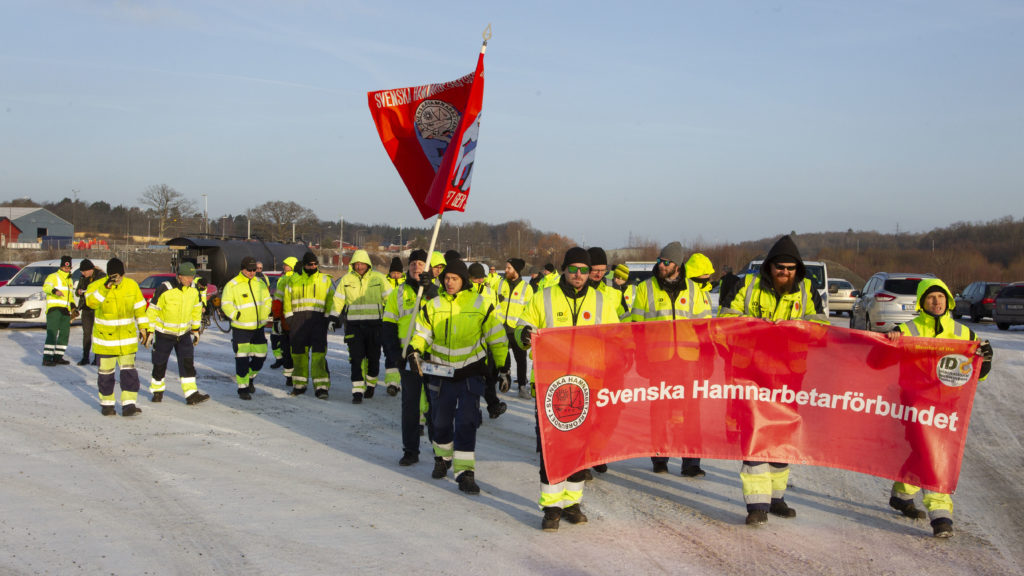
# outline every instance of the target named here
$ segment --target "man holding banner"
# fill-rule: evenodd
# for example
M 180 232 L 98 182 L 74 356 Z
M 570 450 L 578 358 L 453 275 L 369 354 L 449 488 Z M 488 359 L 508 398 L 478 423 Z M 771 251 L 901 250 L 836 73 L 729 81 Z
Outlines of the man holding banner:
M 700 341 L 695 338 L 689 323 L 675 323 L 676 320 L 687 319 L 710 318 L 712 308 L 708 298 L 695 281 L 684 274 L 684 253 L 680 242 L 671 242 L 661 250 L 652 277 L 638 285 L 630 317 L 631 322 L 671 322 L 638 344 L 637 350 L 645 356 L 637 364 L 641 366 L 653 365 L 651 373 L 678 372 L 682 363 L 699 363 L 701 359 Z M 681 412 L 660 412 L 668 409 L 657 404 L 651 408 L 659 413 L 652 413 L 652 436 L 657 444 L 662 444 L 674 426 L 686 419 Z M 705 472 L 700 466 L 700 458 L 682 457 L 681 475 L 690 478 L 705 477 Z M 706 256 L 696 254 L 691 258 L 695 275 L 714 273 L 710 261 Z M 665 456 L 651 456 L 654 473 L 667 473 L 669 457 Z M 711 365 L 708 356 L 713 356 L 713 351 L 704 355 L 704 365 Z M 698 263 L 705 268 L 698 270 Z M 709 375 L 703 373 L 700 380 Z
M 953 321 L 949 315 L 955 304 L 953 297 L 947 286 L 939 279 L 924 279 L 918 283 L 916 309 L 920 314 L 912 320 L 900 325 L 887 335 L 890 341 L 899 342 L 902 335 L 929 338 L 942 338 L 958 340 L 981 340 L 970 328 Z M 925 490 L 923 500 L 935 537 L 947 538 L 953 535 L 952 523 L 953 502 L 950 494 Z M 891 491 L 890 506 L 909 518 L 923 519 L 926 514 L 914 506 L 914 495 L 922 489 L 918 486 L 903 482 L 894 482 Z M 978 352 L 984 359 L 979 372 L 979 380 L 984 380 L 991 368 L 993 349 L 987 340 L 978 347 Z M 901 370 L 915 370 L 916 364 L 901 364 Z
M 617 299 L 608 298 L 588 285 L 591 261 L 588 251 L 574 246 L 566 252 L 562 265 L 563 274 L 557 285 L 548 287 L 535 295 L 524 309 L 514 335 L 523 350 L 532 347 L 532 332 L 539 329 L 574 326 L 581 326 L 620 322 L 616 312 Z M 544 512 L 541 528 L 545 531 L 557 531 L 561 517 L 573 524 L 586 523 L 587 518 L 580 508 L 584 484 L 585 470 L 576 471 L 564 481 L 556 484 L 549 484 L 543 453 L 541 453 L 539 474 L 541 486 L 539 504 Z M 597 365 L 609 364 L 608 359 L 603 357 L 604 343 L 599 340 L 592 342 L 576 341 L 572 360 Z M 541 452 L 539 422 L 537 428 L 537 451 Z M 536 395 L 535 383 L 531 382 L 531 388 Z
M 747 274 L 743 286 L 738 286 L 738 291 L 722 295 L 719 317 L 736 317 L 741 316 L 765 319 L 774 322 L 789 320 L 804 320 L 828 324 L 828 318 L 821 312 L 824 308 L 817 291 L 806 277 L 806 270 L 796 245 L 788 235 L 779 239 L 770 250 L 757 274 Z M 783 501 L 790 473 L 787 463 L 768 462 L 744 460 L 740 474 L 747 511 L 746 524 L 754 526 L 766 524 L 768 512 L 784 518 L 796 517 L 796 512 Z M 779 377 L 802 379 L 800 351 L 794 351 L 791 358 L 776 359 L 798 369 L 778 370 Z M 755 362 L 763 365 L 760 371 L 770 376 L 775 370 L 770 366 L 774 359 L 761 355 Z

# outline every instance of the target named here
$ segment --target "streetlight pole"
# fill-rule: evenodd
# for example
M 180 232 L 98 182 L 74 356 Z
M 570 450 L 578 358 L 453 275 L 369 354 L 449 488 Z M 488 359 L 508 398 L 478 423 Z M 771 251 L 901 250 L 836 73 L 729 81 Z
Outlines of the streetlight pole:
M 204 222 L 204 231 L 203 229 L 204 234 L 208 234 L 208 194 L 202 194 L 204 205 L 204 210 L 203 214 Z

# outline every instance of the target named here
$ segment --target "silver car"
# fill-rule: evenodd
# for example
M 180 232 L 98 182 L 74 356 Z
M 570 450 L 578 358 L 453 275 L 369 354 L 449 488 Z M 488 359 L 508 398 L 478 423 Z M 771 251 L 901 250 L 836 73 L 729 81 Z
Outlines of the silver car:
M 840 316 L 845 312 L 849 313 L 851 311 L 856 298 L 853 294 L 855 291 L 853 284 L 847 280 L 839 278 L 831 278 L 828 280 L 829 310 L 836 313 Z
M 862 291 L 857 293 L 857 298 L 852 307 L 850 324 L 850 328 L 882 332 L 889 332 L 898 325 L 911 320 L 917 316 L 916 305 L 917 284 L 923 279 L 936 277 L 930 274 L 896 273 L 878 272 L 870 278 Z
M 997 326 L 1001 330 L 1008 330 L 1011 325 L 1017 325 L 1024 324 L 1024 282 L 1015 282 L 1003 288 L 998 294 L 995 299 L 995 306 L 993 312 L 993 319 Z

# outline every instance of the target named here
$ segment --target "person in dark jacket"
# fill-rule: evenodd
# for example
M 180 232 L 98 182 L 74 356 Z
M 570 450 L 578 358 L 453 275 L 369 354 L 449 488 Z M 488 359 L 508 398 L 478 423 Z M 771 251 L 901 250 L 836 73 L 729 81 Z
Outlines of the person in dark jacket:
M 81 316 L 81 323 L 83 331 L 82 358 L 78 363 L 79 366 L 85 366 L 90 364 L 90 358 L 92 343 L 92 335 L 95 316 L 95 310 L 85 305 L 85 294 L 90 283 L 106 276 L 104 272 L 96 267 L 89 259 L 83 259 L 79 264 L 80 277 L 76 285 L 75 293 L 78 298 L 77 305 L 77 311 Z M 98 366 L 98 359 L 93 359 L 91 363 Z

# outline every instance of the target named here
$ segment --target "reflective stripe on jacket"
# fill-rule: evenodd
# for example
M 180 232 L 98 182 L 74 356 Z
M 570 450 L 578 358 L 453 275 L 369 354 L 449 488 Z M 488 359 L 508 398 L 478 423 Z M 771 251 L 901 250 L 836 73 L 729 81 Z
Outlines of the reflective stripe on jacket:
M 129 278 L 122 278 L 120 283 L 109 288 L 105 284 L 109 278 L 101 278 L 90 284 L 86 294 L 86 305 L 96 311 L 93 328 L 93 349 L 96 354 L 118 356 L 133 354 L 138 350 L 138 330 L 148 328 L 148 319 L 146 315 L 146 302 L 137 283 Z
M 48 275 L 43 284 L 43 290 L 46 296 L 47 305 L 46 310 L 48 311 L 55 308 L 62 308 L 70 311 L 72 305 L 74 301 L 74 288 L 70 274 L 58 269 L 57 271 Z M 53 293 L 58 289 L 62 294 L 60 297 Z
M 231 326 L 238 329 L 253 330 L 263 328 L 270 315 L 272 303 L 267 286 L 263 281 L 256 277 L 250 279 L 240 272 L 236 277 L 229 281 L 225 286 L 222 297 L 222 309 L 224 313 L 231 321 Z
M 503 363 L 508 353 L 508 345 L 504 328 L 484 297 L 469 290 L 463 290 L 454 295 L 444 293 L 430 300 L 419 313 L 411 343 L 416 350 L 422 353 L 429 353 L 431 362 L 459 369 L 484 360 L 488 350 L 496 366 Z
M 515 328 L 524 308 L 534 295 L 533 288 L 521 277 L 517 279 L 514 288 L 505 277 L 499 282 L 496 294 L 499 304 L 497 310 L 499 321 L 511 328 Z
M 178 336 L 201 328 L 202 303 L 199 292 L 194 285 L 184 286 L 175 278 L 161 283 L 156 290 L 151 300 L 146 314 L 152 331 Z

